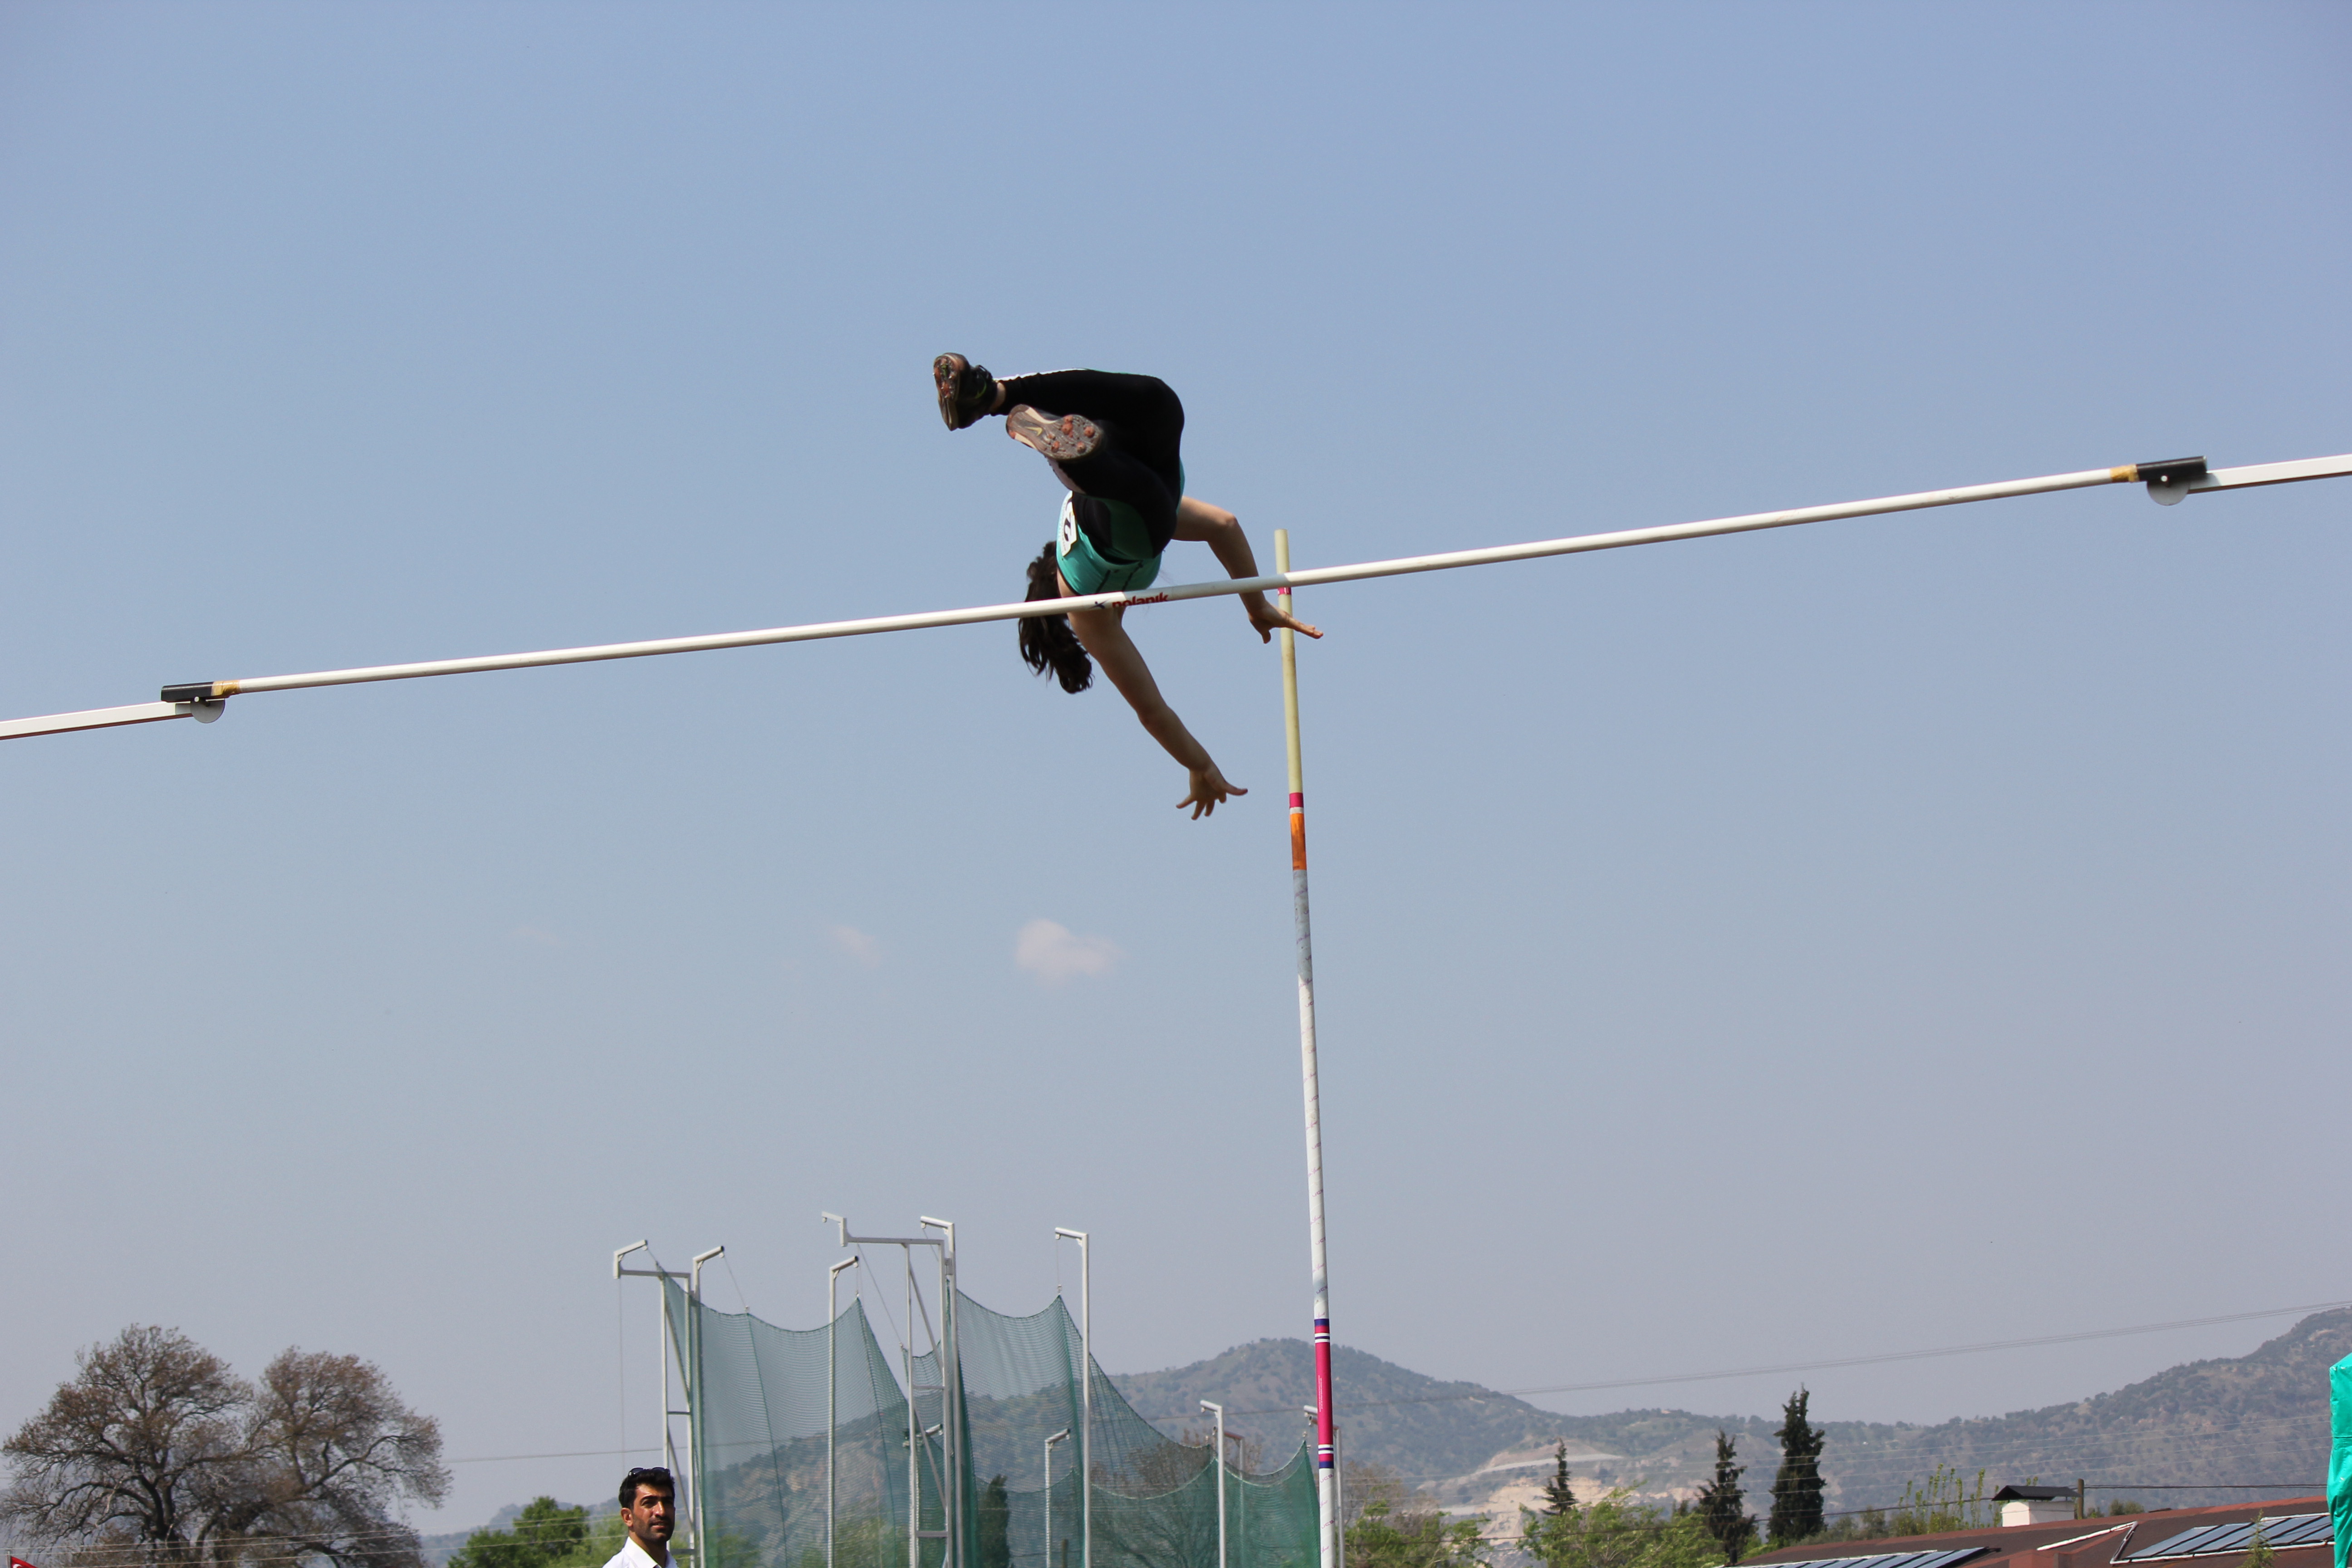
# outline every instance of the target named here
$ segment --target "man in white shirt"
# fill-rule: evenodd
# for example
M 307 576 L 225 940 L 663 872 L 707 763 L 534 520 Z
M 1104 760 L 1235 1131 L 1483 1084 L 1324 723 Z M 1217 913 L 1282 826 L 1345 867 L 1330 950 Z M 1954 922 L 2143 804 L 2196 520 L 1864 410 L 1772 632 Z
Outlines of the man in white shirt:
M 627 1539 L 621 1551 L 608 1561 L 604 1568 L 672 1568 L 668 1546 L 676 1523 L 675 1484 L 671 1472 L 662 1467 L 633 1468 L 621 1482 L 618 1498 Z

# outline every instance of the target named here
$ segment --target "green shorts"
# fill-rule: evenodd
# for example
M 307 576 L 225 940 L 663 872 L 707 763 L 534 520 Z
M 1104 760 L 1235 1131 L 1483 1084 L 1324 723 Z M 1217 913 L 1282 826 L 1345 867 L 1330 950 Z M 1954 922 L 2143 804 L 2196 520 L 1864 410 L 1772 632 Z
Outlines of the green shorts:
M 1057 563 L 1061 574 L 1076 595 L 1141 589 L 1152 584 L 1158 573 L 1161 555 L 1149 552 L 1149 534 L 1140 515 L 1133 508 L 1118 501 L 1098 500 L 1112 518 L 1114 539 L 1135 548 L 1139 559 L 1118 559 L 1102 552 L 1077 522 L 1074 497 L 1065 496 L 1057 532 Z

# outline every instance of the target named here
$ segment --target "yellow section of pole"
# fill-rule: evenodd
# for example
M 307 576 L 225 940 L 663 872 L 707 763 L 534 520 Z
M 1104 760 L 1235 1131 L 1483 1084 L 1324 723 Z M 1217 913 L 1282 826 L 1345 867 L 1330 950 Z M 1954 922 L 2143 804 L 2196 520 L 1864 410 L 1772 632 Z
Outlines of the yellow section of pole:
M 1294 871 L 1306 869 L 1303 812 L 1303 768 L 1297 683 L 1296 634 L 1285 627 L 1278 633 L 1283 680 L 1287 762 L 1287 783 Z M 1276 573 L 1286 574 L 1289 569 L 1289 545 L 1287 531 L 1277 529 L 1274 534 Z M 1292 591 L 1286 585 L 1277 590 L 1277 607 L 1286 616 L 1294 614 Z

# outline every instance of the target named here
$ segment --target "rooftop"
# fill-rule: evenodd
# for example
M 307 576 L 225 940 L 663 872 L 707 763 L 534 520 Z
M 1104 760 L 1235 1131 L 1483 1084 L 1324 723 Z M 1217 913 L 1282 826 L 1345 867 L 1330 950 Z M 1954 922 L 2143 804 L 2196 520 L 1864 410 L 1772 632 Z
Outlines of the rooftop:
M 2258 1524 L 2276 1556 L 2276 1568 L 2333 1568 L 2332 1540 L 2325 1497 L 2313 1496 L 2224 1505 L 1864 1541 L 1811 1543 L 1760 1552 L 1740 1560 L 1744 1568 L 2103 1568 L 2115 1563 L 2163 1563 L 2168 1568 L 2242 1568 Z M 2071 1495 L 2071 1489 L 2005 1488 L 2000 1497 L 2023 1500 Z

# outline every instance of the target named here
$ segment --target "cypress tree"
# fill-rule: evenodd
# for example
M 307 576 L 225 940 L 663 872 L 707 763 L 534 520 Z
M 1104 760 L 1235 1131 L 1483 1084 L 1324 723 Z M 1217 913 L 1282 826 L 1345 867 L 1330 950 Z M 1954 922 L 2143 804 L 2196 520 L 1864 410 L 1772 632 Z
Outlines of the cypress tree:
M 1825 1433 L 1811 1426 L 1808 1416 L 1809 1391 L 1801 1386 L 1784 1405 L 1784 1424 L 1774 1434 L 1781 1445 L 1781 1460 L 1771 1489 L 1772 1504 L 1768 1525 L 1769 1539 L 1777 1546 L 1806 1540 L 1823 1531 L 1823 1483 L 1818 1462 L 1825 1442 Z
M 1010 1507 L 1006 1477 L 998 1474 L 987 1483 L 978 1510 L 978 1553 L 980 1568 L 1010 1568 L 1012 1555 L 1009 1538 Z
M 1698 1497 L 1692 1511 L 1698 1514 L 1706 1531 L 1725 1552 L 1729 1562 L 1736 1563 L 1753 1538 L 1755 1520 L 1745 1511 L 1739 1479 L 1745 1468 L 1733 1463 L 1737 1443 L 1720 1429 L 1717 1434 L 1714 1479 Z
M 1543 1488 L 1543 1514 L 1549 1517 L 1560 1517 L 1573 1512 L 1577 1507 L 1565 1455 L 1565 1441 L 1561 1439 L 1556 1443 L 1554 1473 Z

